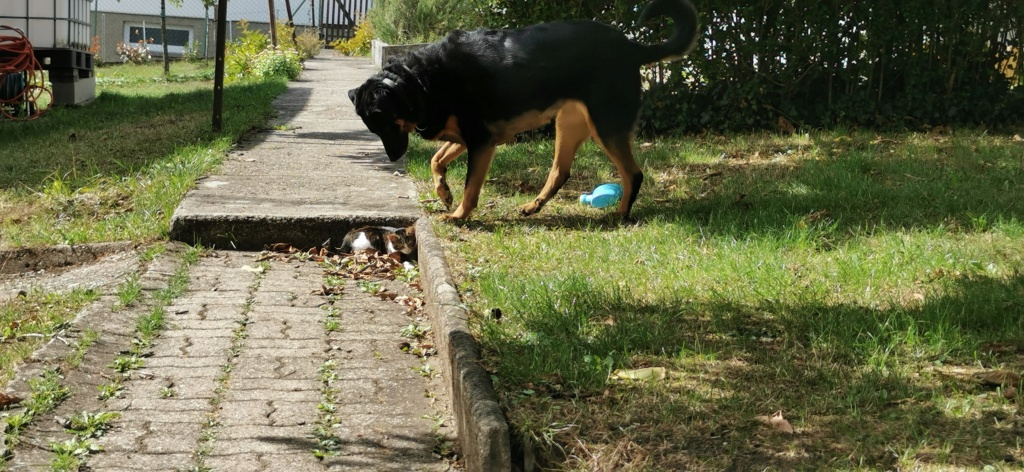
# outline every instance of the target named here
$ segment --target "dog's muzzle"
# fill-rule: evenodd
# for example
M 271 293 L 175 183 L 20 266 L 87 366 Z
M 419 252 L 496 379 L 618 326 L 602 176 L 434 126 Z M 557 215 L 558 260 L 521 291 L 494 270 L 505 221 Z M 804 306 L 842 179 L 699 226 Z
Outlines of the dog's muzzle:
M 385 131 L 378 134 L 384 146 L 387 155 L 390 161 L 396 161 L 405 155 L 408 149 L 409 143 L 409 134 L 396 128 L 392 130 Z

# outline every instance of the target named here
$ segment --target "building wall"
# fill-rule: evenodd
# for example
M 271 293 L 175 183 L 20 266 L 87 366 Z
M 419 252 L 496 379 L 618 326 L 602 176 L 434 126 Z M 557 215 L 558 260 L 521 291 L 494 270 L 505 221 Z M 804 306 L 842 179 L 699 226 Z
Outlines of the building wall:
M 125 36 L 126 25 L 138 25 L 144 23 L 147 29 L 160 30 L 160 17 L 155 15 L 145 15 L 98 12 L 98 17 L 95 21 L 96 34 L 99 38 L 100 52 L 95 61 L 100 62 L 121 62 L 116 47 L 119 41 L 127 42 Z M 192 32 L 192 41 L 199 41 L 199 51 L 201 56 L 205 52 L 207 58 L 215 57 L 216 24 L 212 17 L 208 21 L 201 18 L 191 18 L 167 17 L 167 25 L 168 29 L 186 29 Z M 242 33 L 238 22 L 232 22 L 228 31 L 228 41 Z M 269 34 L 269 23 L 249 22 L 249 29 L 262 31 Z M 155 58 L 162 56 L 162 47 L 153 47 L 150 54 Z M 182 53 L 169 51 L 168 57 L 181 57 Z M 208 39 L 206 29 L 208 25 Z

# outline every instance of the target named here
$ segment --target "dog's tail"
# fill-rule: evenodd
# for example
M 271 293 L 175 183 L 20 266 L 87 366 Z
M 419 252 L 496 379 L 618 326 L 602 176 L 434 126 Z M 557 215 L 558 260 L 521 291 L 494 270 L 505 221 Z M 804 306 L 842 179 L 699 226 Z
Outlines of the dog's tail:
M 680 59 L 696 45 L 699 24 L 696 10 L 689 0 L 655 0 L 646 7 L 641 14 L 638 24 L 642 25 L 652 18 L 663 16 L 671 18 L 674 24 L 674 30 L 670 39 L 665 43 L 645 46 L 644 54 L 640 57 L 642 65 L 665 60 L 671 60 Z

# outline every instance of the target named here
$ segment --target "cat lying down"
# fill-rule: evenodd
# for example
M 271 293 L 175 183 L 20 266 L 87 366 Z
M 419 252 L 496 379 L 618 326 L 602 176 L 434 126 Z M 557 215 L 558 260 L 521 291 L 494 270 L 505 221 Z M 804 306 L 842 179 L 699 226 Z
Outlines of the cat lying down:
M 341 248 L 342 252 L 348 254 L 364 251 L 374 251 L 389 255 L 398 253 L 400 258 L 404 261 L 415 256 L 416 250 L 416 240 L 414 224 L 404 228 L 400 228 L 385 226 L 367 226 L 358 228 L 348 232 L 344 238 Z

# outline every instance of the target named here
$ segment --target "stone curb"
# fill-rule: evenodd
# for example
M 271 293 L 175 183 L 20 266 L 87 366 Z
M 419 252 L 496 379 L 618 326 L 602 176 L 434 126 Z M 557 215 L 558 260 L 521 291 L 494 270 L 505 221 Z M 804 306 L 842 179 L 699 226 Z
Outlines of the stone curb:
M 466 468 L 470 472 L 511 471 L 511 452 L 508 426 L 502 413 L 488 373 L 480 364 L 480 350 L 468 327 L 468 312 L 460 297 L 450 272 L 441 244 L 434 232 L 429 218 L 420 218 L 416 224 L 418 259 L 426 302 L 439 352 L 448 354 L 443 358 L 444 369 L 451 380 L 452 401 Z
M 130 242 L 110 242 L 90 244 L 49 246 L 38 248 L 26 248 L 6 250 L 0 250 L 0 274 L 15 274 L 40 270 L 47 270 L 87 262 L 91 262 L 111 254 L 128 250 L 136 247 L 136 243 Z

